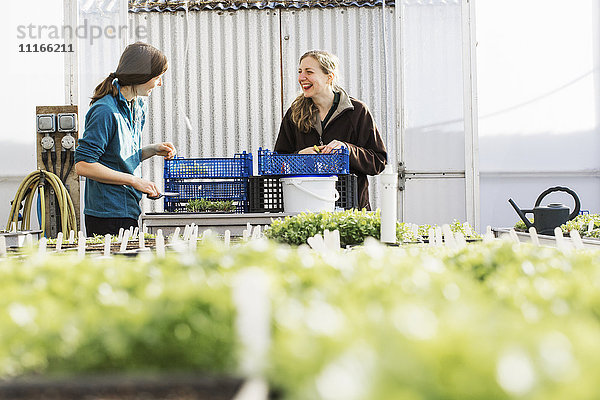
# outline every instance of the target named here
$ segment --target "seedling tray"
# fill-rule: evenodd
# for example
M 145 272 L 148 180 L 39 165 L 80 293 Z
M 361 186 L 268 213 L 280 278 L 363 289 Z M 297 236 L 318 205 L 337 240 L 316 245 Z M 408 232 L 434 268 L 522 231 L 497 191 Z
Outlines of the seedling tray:
M 159 375 L 152 376 L 138 376 L 132 377 L 111 375 L 81 376 L 65 378 L 35 377 L 24 378 L 4 381 L 0 385 L 0 398 L 7 400 L 36 400 L 40 399 L 53 400 L 96 399 L 135 400 L 139 399 L 152 400 L 162 400 L 166 399 L 179 400 L 195 399 L 200 400 L 230 400 L 235 398 L 243 383 L 242 379 L 230 377 L 215 377 L 168 375 Z

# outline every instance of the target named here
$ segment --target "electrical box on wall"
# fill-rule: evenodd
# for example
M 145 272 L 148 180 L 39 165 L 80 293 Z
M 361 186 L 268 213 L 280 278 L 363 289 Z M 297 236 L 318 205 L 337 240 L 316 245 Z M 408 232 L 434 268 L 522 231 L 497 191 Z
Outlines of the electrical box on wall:
M 55 130 L 55 114 L 37 114 L 37 133 L 53 133 Z
M 72 133 L 77 131 L 77 113 L 59 113 L 58 116 L 58 132 L 68 132 Z
M 63 106 L 36 106 L 36 129 L 37 167 L 55 174 L 62 182 L 71 198 L 75 210 L 77 225 L 80 229 L 80 192 L 79 179 L 74 170 L 74 153 L 78 138 L 78 107 L 74 105 L 67 105 Z M 60 212 L 58 208 L 58 200 L 53 189 L 45 190 L 45 232 L 48 237 L 55 237 L 60 230 Z

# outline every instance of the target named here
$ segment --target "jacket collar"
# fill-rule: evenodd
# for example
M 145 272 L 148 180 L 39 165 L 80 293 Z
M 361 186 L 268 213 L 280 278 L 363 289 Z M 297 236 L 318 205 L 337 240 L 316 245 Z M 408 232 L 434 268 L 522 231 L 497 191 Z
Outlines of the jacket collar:
M 119 105 L 122 106 L 130 120 L 131 124 L 135 124 L 134 117 L 136 120 L 140 112 L 144 113 L 143 112 L 144 101 L 138 96 L 133 103 L 132 107 L 130 107 L 126 99 L 121 92 L 121 86 L 118 81 L 116 77 L 111 83 L 117 88 L 118 92 L 118 97 L 116 97 L 117 104 L 121 104 Z
M 349 109 L 353 111 L 354 107 L 347 93 L 343 89 L 339 88 L 340 96 L 340 101 L 337 108 L 332 115 L 326 125 L 326 127 L 332 123 L 340 114 Z M 312 125 L 321 137 L 322 133 L 322 128 L 320 119 L 317 113 L 315 120 L 314 120 Z
M 121 103 L 126 106 L 128 106 L 127 100 L 125 98 L 121 92 L 121 86 L 118 82 L 118 78 L 114 78 L 112 82 L 112 83 L 117 89 L 118 93 L 117 102 Z

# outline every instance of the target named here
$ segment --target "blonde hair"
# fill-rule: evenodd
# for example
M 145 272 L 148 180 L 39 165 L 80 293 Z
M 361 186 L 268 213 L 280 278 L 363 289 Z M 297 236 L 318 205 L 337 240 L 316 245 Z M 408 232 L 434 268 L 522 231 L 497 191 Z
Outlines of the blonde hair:
M 292 103 L 291 108 L 291 115 L 293 123 L 297 126 L 300 131 L 307 134 L 312 126 L 312 122 L 318 114 L 318 109 L 311 98 L 306 98 L 301 92 Z M 319 50 L 312 50 L 303 54 L 298 62 L 301 63 L 304 58 L 311 57 L 316 60 L 319 64 L 324 74 L 333 74 L 332 89 L 340 92 L 341 88 L 338 84 L 338 70 L 339 62 L 338 58 L 334 55 L 325 51 Z

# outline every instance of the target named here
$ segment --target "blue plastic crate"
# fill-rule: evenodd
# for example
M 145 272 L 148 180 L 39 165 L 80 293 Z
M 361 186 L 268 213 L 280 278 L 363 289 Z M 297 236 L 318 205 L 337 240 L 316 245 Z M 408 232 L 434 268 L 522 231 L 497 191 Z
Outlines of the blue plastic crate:
M 165 160 L 164 171 L 164 179 L 183 179 L 214 178 L 231 178 L 248 177 L 253 175 L 253 171 L 252 154 L 244 152 L 243 153 L 235 154 L 233 158 L 178 158 L 171 160 Z
M 328 154 L 279 154 L 266 149 L 259 148 L 258 155 L 258 171 L 259 175 L 275 175 L 279 176 L 292 175 L 318 175 L 349 174 L 349 151 L 345 147 Z
M 198 199 L 202 199 L 214 201 L 221 201 L 232 200 L 236 206 L 236 213 L 240 213 L 247 212 L 248 207 L 247 194 L 247 178 L 224 181 L 181 181 L 165 180 L 165 191 L 179 193 L 179 196 L 164 198 L 164 210 L 168 212 L 177 212 L 186 211 L 186 204 L 191 200 Z

